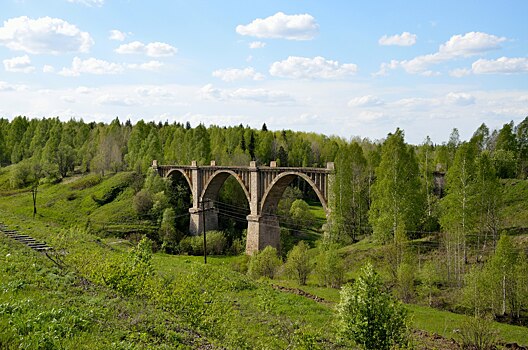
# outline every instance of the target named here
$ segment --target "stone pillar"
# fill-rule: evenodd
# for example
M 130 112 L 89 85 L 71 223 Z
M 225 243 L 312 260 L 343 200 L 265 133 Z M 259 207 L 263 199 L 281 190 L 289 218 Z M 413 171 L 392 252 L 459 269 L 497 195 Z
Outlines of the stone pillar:
M 205 207 L 206 211 L 203 213 L 201 208 L 189 208 L 190 216 L 190 226 L 189 230 L 192 235 L 199 235 L 203 233 L 204 229 L 203 224 L 203 220 L 202 216 L 205 215 L 205 228 L 207 231 L 216 230 L 218 229 L 218 210 L 213 208 L 208 208 L 207 202 Z
M 191 166 L 191 179 L 192 187 L 191 185 L 192 199 L 192 206 L 189 210 L 190 214 L 190 218 L 189 231 L 191 235 L 197 235 L 203 232 L 201 212 L 200 204 L 201 186 L 201 178 L 198 166 L 196 161 L 192 161 Z
M 205 229 L 208 230 L 218 230 L 218 212 L 216 209 L 212 209 L 213 204 L 205 200 L 205 212 L 202 211 L 201 203 L 202 185 L 202 174 L 198 166 L 196 161 L 192 161 L 191 166 L 191 173 L 193 206 L 189 209 L 190 215 L 189 231 L 191 235 L 198 235 L 203 233 L 204 229 L 202 216 L 205 215 Z
M 247 215 L 248 225 L 246 243 L 246 254 L 251 255 L 262 250 L 267 246 L 271 246 L 279 250 L 280 248 L 280 230 L 278 218 L 274 216 Z

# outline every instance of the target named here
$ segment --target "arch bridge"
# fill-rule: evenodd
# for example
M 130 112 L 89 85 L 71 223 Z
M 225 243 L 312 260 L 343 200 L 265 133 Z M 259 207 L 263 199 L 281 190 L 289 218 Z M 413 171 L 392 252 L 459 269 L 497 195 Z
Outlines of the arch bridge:
M 295 178 L 299 177 L 303 179 L 311 186 L 318 197 L 328 217 L 330 211 L 328 203 L 330 190 L 330 185 L 333 180 L 334 168 L 334 163 L 327 163 L 327 168 L 285 167 L 277 167 L 275 162 L 271 162 L 269 166 L 257 166 L 253 160 L 248 167 L 240 166 L 217 166 L 214 160 L 209 166 L 198 166 L 194 160 L 190 166 L 176 165 L 158 165 L 155 159 L 151 165 L 163 178 L 179 173 L 185 178 L 191 190 L 192 196 L 192 206 L 189 210 L 191 218 L 190 223 L 190 233 L 199 235 L 204 229 L 203 224 L 204 220 L 207 230 L 213 230 L 218 228 L 218 211 L 214 210 L 202 211 L 200 205 L 205 202 L 217 200 L 220 189 L 229 176 L 233 176 L 243 189 L 250 207 L 250 213 L 247 217 L 248 223 L 246 246 L 246 253 L 251 254 L 264 248 L 269 245 L 279 249 L 280 241 L 280 233 L 279 222 L 276 214 L 278 204 L 286 188 Z

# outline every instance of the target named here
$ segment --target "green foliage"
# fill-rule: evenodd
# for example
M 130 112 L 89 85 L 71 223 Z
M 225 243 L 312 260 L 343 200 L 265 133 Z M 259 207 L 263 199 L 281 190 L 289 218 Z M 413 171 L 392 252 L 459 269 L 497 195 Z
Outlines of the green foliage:
M 263 250 L 254 254 L 250 259 L 248 267 L 248 275 L 253 278 L 267 277 L 273 279 L 278 269 L 282 263 L 277 253 L 276 249 L 270 246 L 266 246 Z
M 352 286 L 348 285 L 344 286 L 341 291 L 341 300 L 337 307 L 337 311 L 340 333 L 346 339 L 351 339 L 364 349 L 390 349 L 396 346 L 405 347 L 409 340 L 409 332 L 407 310 L 392 297 L 384 288 L 381 278 L 375 271 L 371 263 L 367 263 L 363 268 L 358 278 Z
M 492 157 L 494 166 L 497 170 L 497 174 L 500 178 L 504 179 L 509 178 L 514 178 L 516 173 L 517 162 L 514 151 L 510 150 L 500 149 L 496 149 L 493 153 Z
M 432 306 L 433 302 L 433 297 L 437 294 L 439 290 L 438 285 L 440 281 L 440 273 L 434 261 L 426 261 L 421 268 L 419 272 L 419 275 L 421 283 L 418 287 L 418 294 L 423 297 L 427 299 L 428 306 Z
M 477 172 L 475 159 L 477 150 L 475 144 L 471 143 L 464 143 L 457 150 L 453 164 L 446 176 L 446 188 L 447 194 L 443 199 L 441 203 L 442 209 L 442 214 L 440 221 L 442 228 L 446 233 L 445 243 L 448 256 L 448 272 L 451 278 L 460 283 L 462 279 L 464 265 L 467 258 L 466 243 L 467 236 L 475 232 L 478 218 L 477 214 L 476 187 L 476 180 Z
M 460 330 L 458 337 L 460 345 L 462 349 L 481 350 L 491 350 L 496 349 L 496 346 L 499 342 L 498 332 L 493 325 L 490 319 L 483 317 L 474 316 L 466 319 Z
M 168 252 L 175 252 L 177 244 L 181 238 L 180 233 L 176 230 L 175 225 L 176 216 L 173 208 L 166 208 L 163 213 L 163 215 L 160 227 L 160 237 L 162 241 L 162 249 Z
M 397 292 L 400 299 L 405 302 L 408 303 L 413 299 L 415 291 L 415 286 L 414 288 L 415 280 L 415 266 L 410 262 L 403 261 L 398 267 L 397 270 Z
M 300 229 L 312 226 L 315 219 L 313 214 L 310 210 L 308 203 L 301 199 L 296 199 L 292 204 L 289 212 L 292 224 L 296 229 Z
M 134 200 L 133 202 L 135 210 L 138 215 L 138 216 L 143 217 L 147 216 L 152 208 L 154 203 L 153 197 L 151 193 L 145 190 L 141 190 L 134 196 Z
M 309 246 L 303 241 L 301 241 L 287 254 L 287 260 L 285 264 L 285 270 L 289 276 L 293 278 L 297 281 L 299 285 L 305 285 L 309 274 L 313 268 L 308 250 L 309 250 Z
M 97 185 L 102 182 L 103 178 L 100 175 L 96 174 L 91 174 L 86 176 L 85 176 L 69 184 L 70 187 L 75 190 L 83 190 Z
M 100 206 L 107 204 L 115 200 L 128 186 L 128 184 L 124 183 L 112 187 L 106 192 L 104 194 L 102 198 L 98 198 L 94 195 L 92 195 L 92 199 Z
M 227 247 L 227 241 L 222 231 L 207 231 L 206 236 L 207 255 L 219 255 L 224 253 Z M 182 239 L 179 244 L 181 254 L 182 253 L 186 253 L 190 255 L 203 255 L 204 250 L 203 243 L 203 233 L 202 235 L 188 236 Z
M 316 258 L 315 272 L 319 285 L 334 288 L 339 288 L 342 284 L 344 280 L 344 263 L 342 258 L 337 251 L 338 246 L 334 244 L 328 244 L 330 245 L 320 247 L 320 251 Z
M 524 306 L 528 305 L 527 298 L 528 297 L 526 283 L 527 279 L 525 274 L 528 270 L 526 267 L 526 258 L 524 252 L 519 252 L 508 235 L 503 234 L 499 240 L 494 254 L 489 263 L 489 267 L 491 271 L 490 275 L 493 285 L 493 289 L 495 296 L 495 300 L 500 300 L 495 312 L 500 315 L 504 315 L 508 311 L 511 317 L 519 317 L 520 311 Z
M 103 280 L 104 284 L 125 296 L 145 293 L 143 289 L 149 278 L 153 274 L 152 259 L 152 243 L 148 238 L 144 237 L 132 251 L 128 255 L 121 257 L 117 257 L 103 265 L 103 269 L 100 273 L 100 278 Z
M 522 310 L 526 308 L 528 297 L 528 266 L 526 255 L 515 247 L 510 237 L 503 233 L 497 244 L 495 252 L 491 258 L 482 268 L 474 267 L 465 277 L 465 286 L 463 290 L 463 301 L 466 308 L 472 311 L 476 317 L 488 313 L 503 316 L 507 314 L 513 319 L 519 318 Z
M 331 217 L 331 233 L 334 241 L 354 242 L 359 235 L 368 231 L 368 220 L 367 215 L 369 203 L 368 192 L 368 184 L 367 161 L 361 148 L 357 142 L 354 142 L 349 145 L 343 145 L 335 160 L 336 174 L 332 186 L 332 199 L 330 205 L 332 206 Z
M 423 192 L 420 191 L 420 186 L 418 166 L 413 150 L 404 143 L 403 131 L 398 128 L 394 134 L 389 134 L 382 147 L 380 164 L 376 171 L 376 181 L 372 188 L 372 203 L 369 213 L 369 220 L 373 228 L 373 233 L 377 240 L 385 243 L 394 239 L 396 231 L 401 230 L 407 231 L 415 229 L 422 218 L 425 198 Z

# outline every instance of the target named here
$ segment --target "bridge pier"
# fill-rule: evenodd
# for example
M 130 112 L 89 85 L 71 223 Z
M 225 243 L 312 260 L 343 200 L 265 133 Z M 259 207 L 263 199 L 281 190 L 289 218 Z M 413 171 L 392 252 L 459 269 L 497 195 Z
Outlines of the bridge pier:
M 246 254 L 251 255 L 262 250 L 267 246 L 271 246 L 279 250 L 280 248 L 280 230 L 278 218 L 276 216 L 264 215 L 247 215 L 248 224 L 246 242 Z
M 190 215 L 190 219 L 189 230 L 191 235 L 199 235 L 204 232 L 203 221 L 204 223 L 203 216 L 205 215 L 205 227 L 207 231 L 214 230 L 218 230 L 218 210 L 213 208 L 211 209 L 206 208 L 204 213 L 201 208 L 190 208 L 189 211 Z

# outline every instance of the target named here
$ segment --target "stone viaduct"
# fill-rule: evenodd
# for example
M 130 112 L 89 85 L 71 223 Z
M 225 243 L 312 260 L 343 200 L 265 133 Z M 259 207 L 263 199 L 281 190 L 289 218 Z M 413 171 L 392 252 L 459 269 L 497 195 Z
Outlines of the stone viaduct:
M 270 166 L 257 166 L 253 160 L 248 167 L 238 166 L 217 166 L 214 160 L 209 166 L 198 166 L 194 160 L 190 166 L 174 165 L 159 165 L 155 159 L 151 166 L 163 177 L 169 177 L 177 173 L 182 174 L 191 189 L 192 197 L 192 206 L 189 210 L 191 218 L 190 223 L 190 233 L 199 234 L 203 232 L 203 221 L 205 221 L 206 229 L 213 230 L 218 228 L 218 212 L 214 209 L 202 211 L 201 204 L 217 200 L 219 192 L 223 184 L 229 176 L 233 176 L 241 186 L 249 203 L 250 213 L 247 217 L 248 222 L 246 252 L 248 254 L 258 251 L 269 245 L 278 249 L 280 242 L 280 232 L 279 223 L 276 213 L 278 203 L 282 196 L 285 189 L 295 178 L 300 177 L 306 181 L 313 189 L 318 197 L 328 217 L 330 209 L 328 203 L 330 188 L 334 172 L 334 163 L 328 163 L 326 168 L 284 167 L 277 167 L 275 162 L 271 162 Z

